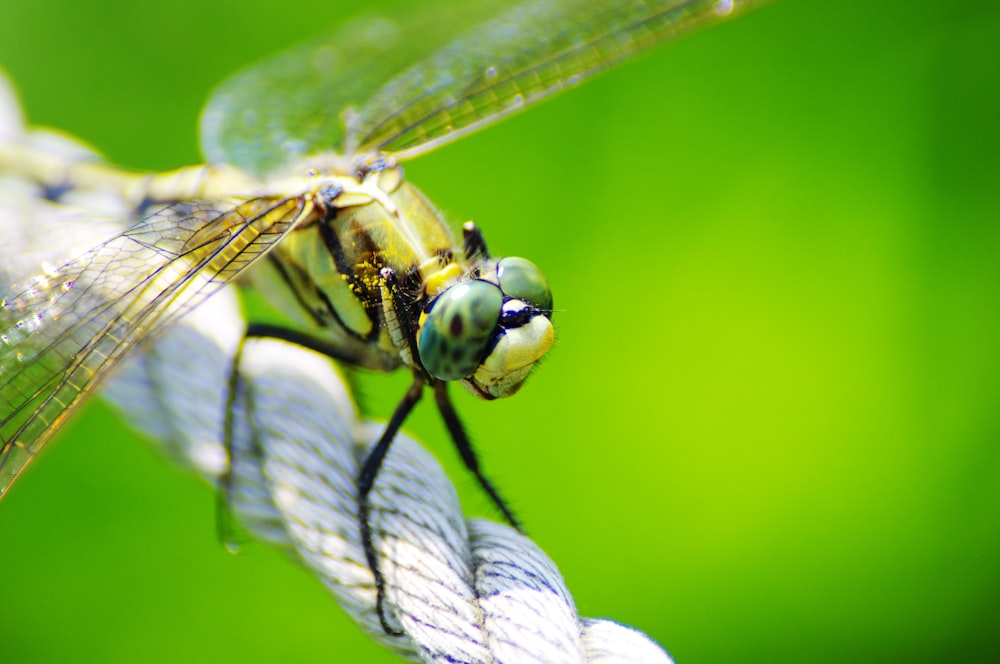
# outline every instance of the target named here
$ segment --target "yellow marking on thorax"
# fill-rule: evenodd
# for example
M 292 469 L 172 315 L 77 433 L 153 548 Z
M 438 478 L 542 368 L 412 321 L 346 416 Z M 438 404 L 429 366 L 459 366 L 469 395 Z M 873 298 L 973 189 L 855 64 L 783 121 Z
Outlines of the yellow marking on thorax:
M 425 266 L 421 266 L 421 273 L 427 295 L 433 297 L 451 285 L 463 275 L 464 270 L 456 263 L 451 263 L 443 268 L 438 268 L 436 260 L 434 263 Z M 433 271 L 425 268 L 434 268 Z

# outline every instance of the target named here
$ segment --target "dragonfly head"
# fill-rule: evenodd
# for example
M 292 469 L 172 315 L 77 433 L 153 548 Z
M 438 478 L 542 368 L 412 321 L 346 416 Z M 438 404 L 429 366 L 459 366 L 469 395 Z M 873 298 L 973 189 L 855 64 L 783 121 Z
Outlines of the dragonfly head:
M 432 299 L 422 315 L 417 335 L 418 352 L 422 365 L 432 377 L 442 380 L 462 380 L 474 393 L 488 399 L 510 396 L 521 387 L 533 367 L 552 345 L 554 332 L 551 321 L 552 295 L 545 277 L 533 263 L 521 258 L 510 257 L 485 261 L 470 273 L 470 277 L 449 287 Z

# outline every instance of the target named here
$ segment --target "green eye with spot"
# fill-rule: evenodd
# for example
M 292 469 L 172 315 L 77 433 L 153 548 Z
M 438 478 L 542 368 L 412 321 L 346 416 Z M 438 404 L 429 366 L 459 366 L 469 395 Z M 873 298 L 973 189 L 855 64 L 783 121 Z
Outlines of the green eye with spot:
M 420 327 L 418 338 L 418 351 L 421 362 L 429 374 L 441 380 L 457 380 L 469 376 L 476 370 L 488 351 L 499 320 L 504 297 L 498 287 L 485 281 L 470 281 L 453 286 L 442 293 L 434 303 Z
M 497 266 L 497 273 L 501 290 L 508 296 L 525 301 L 542 311 L 547 312 L 552 311 L 553 299 L 549 286 L 545 277 L 537 266 L 526 259 L 515 257 L 508 257 L 500 260 Z

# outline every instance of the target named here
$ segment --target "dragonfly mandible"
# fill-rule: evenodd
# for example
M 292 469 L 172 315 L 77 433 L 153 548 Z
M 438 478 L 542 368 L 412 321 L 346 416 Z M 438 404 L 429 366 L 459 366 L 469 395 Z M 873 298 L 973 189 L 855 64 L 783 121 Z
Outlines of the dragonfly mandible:
M 95 234 L 88 247 L 22 271 L 0 293 L 0 498 L 63 422 L 130 350 L 246 271 L 255 285 L 312 325 L 310 335 L 287 334 L 353 366 L 389 371 L 405 367 L 414 379 L 364 463 L 358 479 L 361 535 L 377 588 L 383 629 L 393 633 L 382 612 L 382 583 L 367 515 L 367 497 L 394 436 L 428 385 L 465 464 L 511 524 L 517 520 L 483 474 L 446 388 L 456 380 L 487 400 L 514 394 L 552 343 L 552 295 L 541 271 L 526 259 L 491 257 L 479 228 L 468 222 L 457 242 L 440 212 L 404 178 L 400 164 L 502 119 L 677 34 L 727 18 L 756 0 L 534 0 L 510 7 L 489 1 L 464 10 L 428 11 L 404 19 L 370 18 L 352 21 L 328 37 L 275 56 L 225 81 L 210 99 L 202 119 L 202 147 L 208 163 L 161 174 L 131 173 L 82 154 L 76 157 L 14 139 L 0 140 L 0 175 L 14 175 L 32 184 L 38 197 L 64 206 L 111 196 L 115 209 L 92 213 L 125 229 L 105 237 Z M 252 334 L 286 334 L 258 326 Z M 365 62 L 363 75 L 352 63 Z

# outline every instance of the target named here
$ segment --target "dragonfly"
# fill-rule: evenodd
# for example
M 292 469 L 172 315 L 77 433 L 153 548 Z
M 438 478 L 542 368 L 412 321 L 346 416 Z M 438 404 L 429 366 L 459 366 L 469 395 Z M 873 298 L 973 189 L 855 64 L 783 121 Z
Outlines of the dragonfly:
M 63 423 L 122 359 L 230 282 L 243 277 L 293 317 L 307 322 L 308 331 L 251 325 L 250 336 L 276 336 L 314 348 L 350 366 L 381 371 L 408 370 L 414 378 L 361 467 L 357 480 L 360 534 L 376 587 L 378 616 L 387 634 L 398 634 L 383 614 L 383 583 L 369 521 L 368 497 L 396 433 L 428 388 L 464 463 L 510 524 L 520 524 L 483 472 L 447 389 L 455 381 L 485 400 L 516 394 L 553 342 L 553 295 L 542 270 L 524 258 L 491 256 L 480 227 L 468 221 L 458 240 L 441 212 L 403 176 L 402 164 L 503 119 L 679 34 L 735 16 L 761 0 L 533 0 L 519 4 L 484 2 L 463 7 L 421 4 L 404 16 L 355 18 L 324 38 L 293 48 L 238 73 L 215 89 L 202 115 L 201 144 L 207 162 L 164 173 L 138 173 L 104 163 L 87 152 L 57 151 L 44 144 L 0 136 L 0 174 L 27 183 L 34 197 L 74 211 L 74 228 L 94 231 L 83 243 L 38 263 L 22 260 L 7 283 L 0 283 L 0 499 Z

